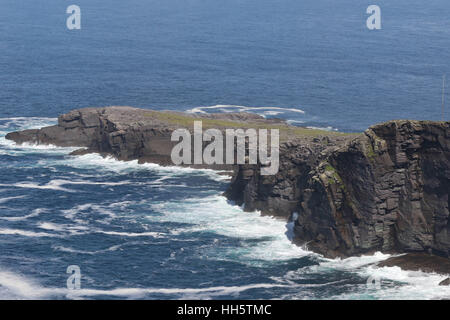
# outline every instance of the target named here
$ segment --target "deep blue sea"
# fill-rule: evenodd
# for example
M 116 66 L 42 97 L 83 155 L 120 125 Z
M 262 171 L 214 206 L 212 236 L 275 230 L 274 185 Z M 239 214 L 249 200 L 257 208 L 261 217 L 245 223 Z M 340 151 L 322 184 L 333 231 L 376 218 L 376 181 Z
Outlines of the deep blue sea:
M 229 182 L 215 171 L 171 168 L 105 159 L 97 155 L 69 156 L 71 149 L 48 146 L 17 145 L 3 138 L 8 132 L 54 124 L 58 115 L 75 108 L 93 106 L 126 105 L 144 108 L 207 112 L 246 111 L 285 119 L 296 125 L 352 132 L 362 131 L 374 123 L 400 118 L 440 120 L 441 114 L 442 76 L 450 73 L 450 4 L 447 0 L 341 1 L 309 0 L 177 0 L 152 1 L 34 0 L 0 0 L 0 299 L 180 299 L 419 299 L 450 298 L 450 291 L 436 285 L 444 278 L 438 275 L 402 271 L 398 268 L 376 268 L 372 264 L 389 256 L 379 253 L 372 256 L 328 260 L 290 243 L 290 222 L 244 212 L 221 196 Z M 373 3 L 379 5 L 382 13 L 382 30 L 371 31 L 366 28 L 366 8 Z M 73 3 L 81 7 L 81 30 L 67 30 L 66 25 L 66 8 Z M 80 266 L 81 290 L 68 290 L 66 268 L 71 265 Z M 378 279 L 380 286 L 367 286 L 368 279 Z

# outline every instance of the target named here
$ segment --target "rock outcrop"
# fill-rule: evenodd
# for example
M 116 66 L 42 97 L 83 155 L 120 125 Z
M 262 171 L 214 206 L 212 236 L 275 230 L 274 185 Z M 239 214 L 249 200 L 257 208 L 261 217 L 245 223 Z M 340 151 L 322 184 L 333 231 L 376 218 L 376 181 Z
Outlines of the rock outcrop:
M 227 192 L 228 197 L 249 210 L 260 209 L 263 213 L 287 216 L 295 220 L 295 242 L 328 257 L 342 257 L 371 253 L 376 251 L 389 252 L 430 252 L 446 257 L 450 256 L 450 219 L 449 215 L 450 167 L 450 122 L 408 121 L 390 121 L 373 126 L 361 135 L 342 143 L 325 140 L 312 140 L 307 143 L 289 142 L 281 145 L 280 172 L 274 176 L 261 176 L 257 166 L 240 166 L 235 175 Z
M 72 111 L 58 117 L 58 124 L 54 126 L 10 133 L 5 137 L 19 143 L 27 142 L 39 144 L 50 144 L 65 147 L 82 147 L 87 148 L 87 152 L 94 152 L 110 154 L 121 160 L 148 159 L 160 163 L 168 163 L 170 154 L 171 146 L 170 138 L 171 128 L 154 117 L 146 110 L 127 107 L 113 107 L 109 108 L 88 108 Z
M 395 266 L 399 267 L 403 270 L 414 271 L 419 271 L 431 273 L 446 274 L 450 274 L 450 259 L 424 253 L 411 253 L 392 257 L 379 263 L 378 262 L 378 267 L 391 267 Z M 445 285 L 446 281 L 448 282 L 450 279 L 442 281 L 440 285 Z
M 29 142 L 67 146 L 85 147 L 75 153 L 96 152 L 111 155 L 121 160 L 135 160 L 171 165 L 170 154 L 175 142 L 170 141 L 171 132 L 177 128 L 191 126 L 194 119 L 201 119 L 206 127 L 276 127 L 284 130 L 284 137 L 280 146 L 280 170 L 276 175 L 266 176 L 260 175 L 260 165 L 244 165 L 234 166 L 234 175 L 225 196 L 241 205 L 247 210 L 259 210 L 264 214 L 281 216 L 295 220 L 295 242 L 328 257 L 343 257 L 377 252 L 429 252 L 445 257 L 450 257 L 450 220 L 449 216 L 450 164 L 450 122 L 412 121 L 393 121 L 373 126 L 361 134 L 342 134 L 321 132 L 289 126 L 281 120 L 266 120 L 254 114 L 209 114 L 196 115 L 173 112 L 161 112 L 125 107 L 79 109 L 59 117 L 58 125 L 40 129 L 11 133 L 5 137 L 18 143 Z
M 170 155 L 173 148 L 178 142 L 171 142 L 171 133 L 178 128 L 186 128 L 191 130 L 194 120 L 202 120 L 205 128 L 210 127 L 218 128 L 222 126 L 243 127 L 262 124 L 288 126 L 283 120 L 278 119 L 266 120 L 262 117 L 251 113 L 190 114 L 171 111 L 157 111 L 120 106 L 116 107 L 94 108 L 85 108 L 71 111 L 58 117 L 58 124 L 40 129 L 34 129 L 10 133 L 5 137 L 20 144 L 25 142 L 39 144 L 49 144 L 64 147 L 84 147 L 72 154 L 78 155 L 95 152 L 105 155 L 111 155 L 119 160 L 128 161 L 137 159 L 140 163 L 149 162 L 164 165 L 173 165 Z M 233 169 L 228 165 L 215 165 L 212 169 Z M 205 167 L 200 165 L 196 167 Z

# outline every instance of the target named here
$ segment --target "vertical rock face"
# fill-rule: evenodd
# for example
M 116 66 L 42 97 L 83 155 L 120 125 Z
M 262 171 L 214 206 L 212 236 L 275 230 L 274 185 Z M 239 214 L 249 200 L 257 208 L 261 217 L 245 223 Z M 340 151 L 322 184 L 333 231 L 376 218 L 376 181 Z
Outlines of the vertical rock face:
M 38 144 L 51 144 L 64 147 L 83 147 L 87 150 L 77 150 L 75 154 L 94 152 L 110 155 L 120 160 L 136 160 L 164 165 L 173 165 L 171 155 L 173 148 L 178 142 L 171 141 L 172 132 L 177 129 L 182 128 L 188 129 L 192 135 L 194 121 L 202 121 L 205 128 L 217 128 L 222 129 L 229 128 L 268 125 L 275 125 L 285 128 L 289 127 L 284 121 L 277 119 L 267 120 L 255 114 L 243 113 L 208 114 L 190 114 L 172 111 L 158 111 L 120 106 L 114 107 L 92 108 L 77 109 L 58 117 L 58 124 L 40 129 L 36 129 L 10 133 L 5 137 L 20 144 L 26 142 Z M 208 165 L 199 164 L 191 166 L 230 170 L 234 168 L 232 164 L 226 164 Z
M 280 171 L 276 176 L 260 176 L 258 167 L 240 166 L 226 194 L 229 198 L 245 206 L 249 210 L 259 209 L 264 213 L 289 216 L 296 211 L 294 232 L 296 242 L 329 257 L 356 255 L 375 251 L 392 252 L 429 252 L 448 257 L 450 253 L 450 229 L 449 206 L 450 176 L 450 123 L 417 121 L 392 121 L 372 127 L 359 137 L 340 141 L 314 141 L 287 143 L 281 146 Z
M 246 165 L 234 166 L 234 176 L 225 196 L 239 204 L 244 204 L 246 210 L 260 210 L 265 214 L 295 218 L 295 242 L 328 257 L 357 255 L 376 251 L 391 252 L 431 252 L 446 257 L 450 257 L 450 220 L 449 216 L 450 164 L 450 122 L 410 121 L 392 121 L 371 127 L 364 134 L 352 135 L 325 134 L 306 130 L 297 131 L 278 120 L 266 120 L 256 115 L 246 114 L 228 114 L 190 115 L 173 112 L 159 112 L 128 107 L 107 107 L 75 110 L 59 117 L 57 125 L 40 129 L 9 133 L 6 137 L 18 143 L 28 142 L 44 144 L 85 147 L 88 151 L 109 154 L 121 160 L 135 160 L 171 165 L 170 153 L 176 142 L 170 141 L 171 133 L 177 128 L 183 127 L 197 119 L 214 128 L 232 126 L 256 128 L 275 125 L 284 131 L 288 139 L 280 145 L 280 171 L 274 176 L 262 176 L 258 165 Z
M 110 107 L 108 108 L 86 108 L 72 111 L 66 114 L 59 116 L 57 125 L 34 130 L 28 130 L 10 133 L 5 137 L 19 143 L 28 142 L 42 144 L 51 144 L 66 147 L 84 147 L 96 152 L 110 154 L 121 160 L 131 160 L 138 159 L 144 161 L 148 160 L 159 163 L 170 163 L 170 154 L 173 144 L 170 139 L 172 128 L 152 117 L 148 110 L 126 107 Z

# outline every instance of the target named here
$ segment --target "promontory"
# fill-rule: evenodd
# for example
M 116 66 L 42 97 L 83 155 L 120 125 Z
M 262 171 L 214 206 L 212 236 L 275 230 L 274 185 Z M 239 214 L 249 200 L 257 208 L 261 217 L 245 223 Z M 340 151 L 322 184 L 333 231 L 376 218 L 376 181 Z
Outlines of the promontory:
M 248 211 L 258 210 L 265 214 L 281 217 L 295 221 L 294 242 L 327 257 L 344 257 L 372 253 L 378 251 L 389 253 L 431 254 L 445 258 L 450 258 L 450 122 L 397 120 L 375 125 L 361 133 L 349 134 L 316 130 L 292 126 L 279 119 L 266 119 L 255 114 L 243 113 L 197 114 L 168 111 L 156 111 L 126 107 L 81 108 L 59 116 L 57 125 L 43 128 L 10 133 L 5 137 L 18 143 L 52 144 L 58 146 L 81 147 L 75 154 L 90 152 L 110 155 L 120 160 L 136 160 L 164 165 L 171 165 L 170 153 L 175 143 L 171 141 L 171 133 L 178 128 L 192 129 L 194 120 L 202 120 L 204 128 L 253 128 L 280 129 L 280 162 L 278 174 L 272 175 L 261 175 L 261 165 L 224 165 L 211 167 L 215 169 L 228 169 L 233 171 L 231 182 L 225 195 Z

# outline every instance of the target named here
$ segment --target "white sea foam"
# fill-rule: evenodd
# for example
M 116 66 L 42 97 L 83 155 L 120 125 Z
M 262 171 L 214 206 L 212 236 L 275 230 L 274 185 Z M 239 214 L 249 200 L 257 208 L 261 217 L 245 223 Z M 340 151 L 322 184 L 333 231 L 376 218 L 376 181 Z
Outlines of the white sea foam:
M 208 113 L 204 110 L 224 110 L 235 109 L 234 112 L 244 112 L 248 111 L 253 112 L 263 111 L 266 115 L 269 115 L 271 111 L 280 113 L 289 112 L 293 112 L 302 114 L 306 113 L 303 110 L 295 108 L 270 107 L 250 107 L 246 106 L 228 105 L 217 105 L 213 106 L 208 106 L 192 108 L 186 112 L 193 113 Z M 265 112 L 264 110 L 269 110 Z
M 258 283 L 239 286 L 222 286 L 198 288 L 118 288 L 110 290 L 103 290 L 83 288 L 76 290 L 69 290 L 65 288 L 46 288 L 33 279 L 8 271 L 0 271 L 0 298 L 11 299 L 11 298 L 22 299 L 46 299 L 58 297 L 64 297 L 70 299 L 76 299 L 100 296 L 107 296 L 133 298 L 142 298 L 149 294 L 160 294 L 174 296 L 184 298 L 190 297 L 199 299 L 209 297 L 229 295 L 237 296 L 243 292 L 254 289 L 267 289 L 281 287 L 285 287 L 285 285 L 280 284 L 262 283 Z
M 188 175 L 193 173 L 206 175 L 213 180 L 222 181 L 229 179 L 229 177 L 220 174 L 222 171 L 207 169 L 201 169 L 172 166 L 162 166 L 152 163 L 147 163 L 139 164 L 137 160 L 127 161 L 120 161 L 112 157 L 103 157 L 98 154 L 93 153 L 80 156 L 69 157 L 63 160 L 59 160 L 51 162 L 61 165 L 64 165 L 80 169 L 93 169 L 105 172 L 124 173 L 138 171 L 150 171 L 162 176 L 159 181 L 162 181 L 171 177 Z M 47 165 L 50 163 L 43 162 L 43 164 Z M 157 180 L 152 182 L 158 182 Z
M 302 120 L 298 120 L 288 119 L 290 120 L 285 121 L 289 124 L 294 125 L 299 124 L 303 124 L 306 122 Z
M 0 184 L 0 187 L 6 187 L 11 188 L 9 187 L 24 188 L 32 189 L 51 190 L 57 191 L 72 192 L 76 192 L 78 191 L 62 187 L 62 185 L 67 184 L 65 181 L 61 180 L 52 180 L 47 183 L 42 185 L 37 183 L 31 182 L 20 182 L 12 184 Z
M 203 198 L 188 199 L 181 202 L 174 202 L 150 203 L 153 210 L 164 215 L 147 217 L 152 220 L 189 223 L 191 227 L 176 230 L 178 233 L 204 231 L 216 233 L 224 236 L 238 238 L 244 240 L 259 239 L 256 243 L 252 241 L 243 242 L 242 246 L 225 253 L 225 258 L 235 258 L 244 263 L 252 263 L 256 260 L 272 261 L 277 260 L 286 260 L 300 257 L 311 254 L 292 244 L 286 236 L 286 221 L 267 216 L 262 216 L 257 212 L 244 212 L 239 206 L 231 205 L 225 197 L 216 195 Z
M 320 130 L 325 131 L 337 131 L 339 130 L 330 126 L 324 127 L 311 126 L 307 126 L 308 129 Z
M 98 229 L 95 229 L 94 232 L 101 233 L 109 235 L 125 237 L 146 237 L 161 238 L 165 236 L 161 233 L 155 232 L 140 232 L 142 233 L 134 232 L 126 232 L 106 231 Z
M 47 126 L 53 125 L 57 123 L 57 118 L 34 117 L 14 117 L 10 118 L 0 118 L 0 122 L 4 122 L 0 126 L 0 128 L 5 129 L 9 129 L 13 127 L 19 128 L 20 130 L 31 129 L 38 129 Z
M 448 275 L 441 275 L 433 273 L 428 273 L 413 271 L 407 271 L 403 270 L 398 267 L 385 267 L 381 268 L 372 265 L 364 267 L 357 271 L 361 277 L 375 279 L 380 282 L 382 288 L 377 290 L 373 288 L 367 289 L 367 291 L 357 292 L 350 294 L 336 297 L 341 299 L 350 298 L 363 298 L 368 295 L 378 299 L 450 299 L 450 287 L 446 286 L 439 286 L 439 283 L 448 277 Z
M 0 270 L 0 299 L 41 299 L 45 297 L 45 295 L 41 290 L 42 288 L 37 284 L 31 280 L 12 272 L 4 271 Z
M 440 282 L 449 276 L 437 274 L 403 270 L 398 267 L 377 267 L 377 263 L 392 256 L 378 252 L 372 255 L 339 259 L 326 259 L 322 257 L 318 257 L 319 265 L 310 266 L 291 271 L 281 278 L 275 279 L 282 283 L 292 283 L 297 280 L 303 280 L 318 276 L 322 277 L 328 274 L 333 274 L 338 271 L 356 275 L 360 277 L 363 282 L 359 285 L 352 285 L 353 289 L 342 294 L 326 298 L 335 299 L 446 299 L 450 298 L 450 287 L 439 286 Z M 283 296 L 288 299 L 304 298 L 303 293 Z M 369 280 L 376 281 L 381 287 L 366 284 Z M 340 282 L 345 283 L 345 278 Z
M 128 232 L 114 231 L 104 230 L 99 228 L 86 226 L 86 225 L 75 224 L 71 225 L 67 224 L 57 224 L 49 222 L 40 222 L 37 226 L 42 229 L 62 233 L 67 233 L 71 235 L 89 234 L 98 233 L 115 236 L 124 237 L 145 237 L 160 238 L 164 237 L 164 233 L 154 232 Z M 62 234 L 59 235 L 63 236 Z
M 0 198 L 0 204 L 2 204 L 12 200 L 21 199 L 27 197 L 23 195 L 20 196 L 16 196 L 10 197 Z
M 130 184 L 130 181 L 110 182 L 97 182 L 81 180 L 73 180 L 75 181 L 60 179 L 54 179 L 45 184 L 40 184 L 32 182 L 20 182 L 12 184 L 0 184 L 0 187 L 8 187 L 25 188 L 32 189 L 51 190 L 69 192 L 78 192 L 74 190 L 62 187 L 62 186 L 67 185 L 97 185 L 116 186 Z M 5 201 L 17 198 L 22 198 L 23 196 L 19 197 L 4 198 Z M 0 199 L 0 203 L 2 203 L 2 199 Z
M 92 229 L 84 225 L 74 224 L 58 224 L 50 222 L 40 222 L 36 225 L 40 228 L 45 230 L 52 231 L 68 233 L 74 235 L 79 234 L 83 234 L 87 233 Z
M 41 232 L 35 232 L 26 230 L 16 229 L 4 228 L 0 228 L 0 235 L 15 235 L 27 237 L 56 237 L 54 236 L 56 235 L 47 233 Z
M 124 245 L 128 245 L 133 243 L 125 243 L 127 244 L 123 244 L 111 246 L 105 249 L 92 251 L 82 250 L 80 250 L 68 247 L 60 246 L 52 246 L 53 249 L 59 251 L 71 253 L 77 253 L 82 254 L 93 255 L 101 253 L 111 252 L 116 251 L 123 247 Z
M 284 113 L 280 111 L 266 111 L 262 113 L 265 115 L 273 116 Z
M 68 154 L 73 151 L 77 149 L 73 147 L 60 147 L 53 145 L 35 144 L 29 143 L 17 144 L 13 141 L 5 139 L 4 137 L 0 137 L 0 145 L 2 148 L 2 153 L 6 155 L 17 156 L 28 154 L 44 154 L 63 155 Z
M 25 220 L 29 218 L 35 217 L 41 214 L 42 213 L 48 212 L 48 210 L 47 209 L 43 209 L 39 208 L 34 210 L 30 214 L 23 216 L 4 217 L 0 217 L 1 220 L 14 221 L 21 221 Z
M 10 140 L 6 140 L 4 136 L 9 132 L 30 129 L 38 129 L 56 124 L 57 118 L 24 117 L 23 117 L 17 117 L 13 118 L 0 118 L 0 128 L 7 129 L 0 132 L 0 145 L 2 148 L 1 153 L 7 155 L 16 156 L 24 154 L 35 153 L 67 154 L 78 148 L 65 148 L 52 145 L 48 145 L 29 143 L 17 144 Z

